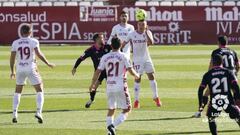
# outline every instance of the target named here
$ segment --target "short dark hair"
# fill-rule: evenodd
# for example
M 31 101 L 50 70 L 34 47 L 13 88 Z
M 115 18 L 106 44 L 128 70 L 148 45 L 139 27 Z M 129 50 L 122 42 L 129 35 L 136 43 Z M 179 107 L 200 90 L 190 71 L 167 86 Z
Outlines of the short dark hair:
M 31 30 L 31 25 L 29 24 L 24 24 L 21 28 L 21 34 L 24 35 L 30 34 Z
M 123 10 L 124 11 L 121 11 L 120 15 L 125 14 L 127 14 L 127 12 Z
M 111 41 L 111 45 L 113 49 L 119 49 L 121 46 L 121 40 L 117 37 L 113 37 Z
M 99 37 L 99 36 L 104 34 L 101 33 L 95 33 L 93 37 L 93 41 L 96 42 L 96 41 Z
M 214 55 L 212 58 L 212 61 L 213 65 L 221 65 L 223 61 L 223 59 L 221 55 L 217 54 L 218 55 Z
M 218 35 L 218 41 L 220 45 L 227 45 L 228 44 L 228 40 L 227 36 L 220 35 L 219 37 Z

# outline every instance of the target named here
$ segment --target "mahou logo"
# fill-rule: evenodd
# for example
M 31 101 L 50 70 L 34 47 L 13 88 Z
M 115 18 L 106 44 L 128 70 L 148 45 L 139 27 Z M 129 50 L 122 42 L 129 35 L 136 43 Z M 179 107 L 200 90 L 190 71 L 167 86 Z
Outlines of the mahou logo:
M 183 21 L 182 13 L 183 12 L 179 10 L 167 11 L 168 10 L 161 11 L 157 11 L 155 7 L 150 7 L 149 10 L 146 10 L 147 14 L 147 21 Z M 134 7 L 125 7 L 123 10 L 127 12 L 128 12 L 129 16 L 129 21 L 136 21 L 135 14 L 135 13 L 138 8 Z
M 220 7 L 209 7 L 205 8 L 206 17 L 206 21 L 239 21 L 240 19 L 240 13 L 238 7 L 233 7 L 232 10 L 226 11 L 224 12 L 222 8 Z

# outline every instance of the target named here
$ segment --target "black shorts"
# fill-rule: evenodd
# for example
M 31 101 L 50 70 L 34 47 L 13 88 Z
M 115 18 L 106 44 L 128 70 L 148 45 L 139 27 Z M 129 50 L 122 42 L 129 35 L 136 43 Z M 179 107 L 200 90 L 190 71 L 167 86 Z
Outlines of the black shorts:
M 106 71 L 107 70 L 103 70 L 100 75 L 98 79 L 98 80 L 100 83 L 101 84 L 103 80 L 107 78 Z
M 232 117 L 230 116 L 238 117 L 240 116 L 240 112 L 238 108 L 233 104 L 229 104 L 227 108 L 226 107 L 226 111 L 225 109 L 224 111 L 229 114 L 230 118 Z M 218 117 L 221 113 L 223 111 L 219 111 L 214 108 L 213 108 L 211 104 L 208 105 L 207 116 L 209 118 L 214 118 Z

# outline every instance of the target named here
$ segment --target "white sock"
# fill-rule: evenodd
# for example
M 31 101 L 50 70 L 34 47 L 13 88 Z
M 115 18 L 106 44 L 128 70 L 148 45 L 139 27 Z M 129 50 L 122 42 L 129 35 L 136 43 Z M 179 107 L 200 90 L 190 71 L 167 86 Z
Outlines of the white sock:
M 134 89 L 135 101 L 138 100 L 139 102 L 139 98 L 140 88 L 140 83 L 135 82 L 134 85 Z
M 43 92 L 37 92 L 36 97 L 37 110 L 38 111 L 36 112 L 41 114 L 42 112 L 42 110 L 44 102 L 44 96 Z
M 150 84 L 153 94 L 153 99 L 157 98 L 158 97 L 158 93 L 157 82 L 154 80 L 150 80 Z
M 127 119 L 127 115 L 123 113 L 121 113 L 114 121 L 113 126 L 114 124 L 114 128 L 115 127 L 122 123 Z
M 111 116 L 107 116 L 106 121 L 107 127 L 112 124 L 113 124 L 113 117 Z
M 19 107 L 21 95 L 20 93 L 14 93 L 13 100 L 13 117 L 17 118 L 18 107 Z

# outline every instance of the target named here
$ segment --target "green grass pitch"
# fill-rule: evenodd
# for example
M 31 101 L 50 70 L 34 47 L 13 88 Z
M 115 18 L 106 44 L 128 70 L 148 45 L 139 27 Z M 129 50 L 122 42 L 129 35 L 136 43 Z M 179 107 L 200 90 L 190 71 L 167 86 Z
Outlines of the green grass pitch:
M 54 69 L 50 69 L 38 60 L 39 69 L 44 81 L 45 91 L 45 100 L 43 116 L 44 118 L 44 124 L 38 124 L 34 118 L 35 108 L 35 93 L 32 87 L 28 85 L 24 89 L 19 110 L 19 124 L 11 124 L 12 98 L 15 85 L 15 81 L 9 79 L 10 74 L 9 63 L 10 47 L 0 47 L 0 135 L 106 135 L 105 123 L 107 108 L 105 89 L 105 83 L 100 87 L 96 97 L 96 101 L 90 109 L 85 109 L 84 106 L 89 97 L 88 90 L 91 80 L 93 72 L 92 62 L 89 58 L 79 66 L 76 76 L 71 76 L 71 70 L 75 61 L 83 52 L 88 46 L 42 46 L 41 49 L 49 60 L 57 65 Z M 209 135 L 208 123 L 205 122 L 206 117 L 200 118 L 190 118 L 197 109 L 197 89 L 203 74 L 206 70 L 207 72 L 211 51 L 218 46 L 204 46 L 199 45 L 195 46 L 164 46 L 150 47 L 150 51 L 156 70 L 156 76 L 159 90 L 159 94 L 163 103 L 163 107 L 157 108 L 151 98 L 152 94 L 149 82 L 145 74 L 142 81 L 140 97 L 141 109 L 133 109 L 126 122 L 120 125 L 117 130 L 118 135 Z M 219 118 L 218 128 L 220 135 L 240 135 L 240 130 L 238 125 L 227 117 Z M 129 74 L 128 82 L 131 95 L 133 99 L 133 79 Z M 239 55 L 240 51 L 238 46 L 231 46 L 236 50 Z

